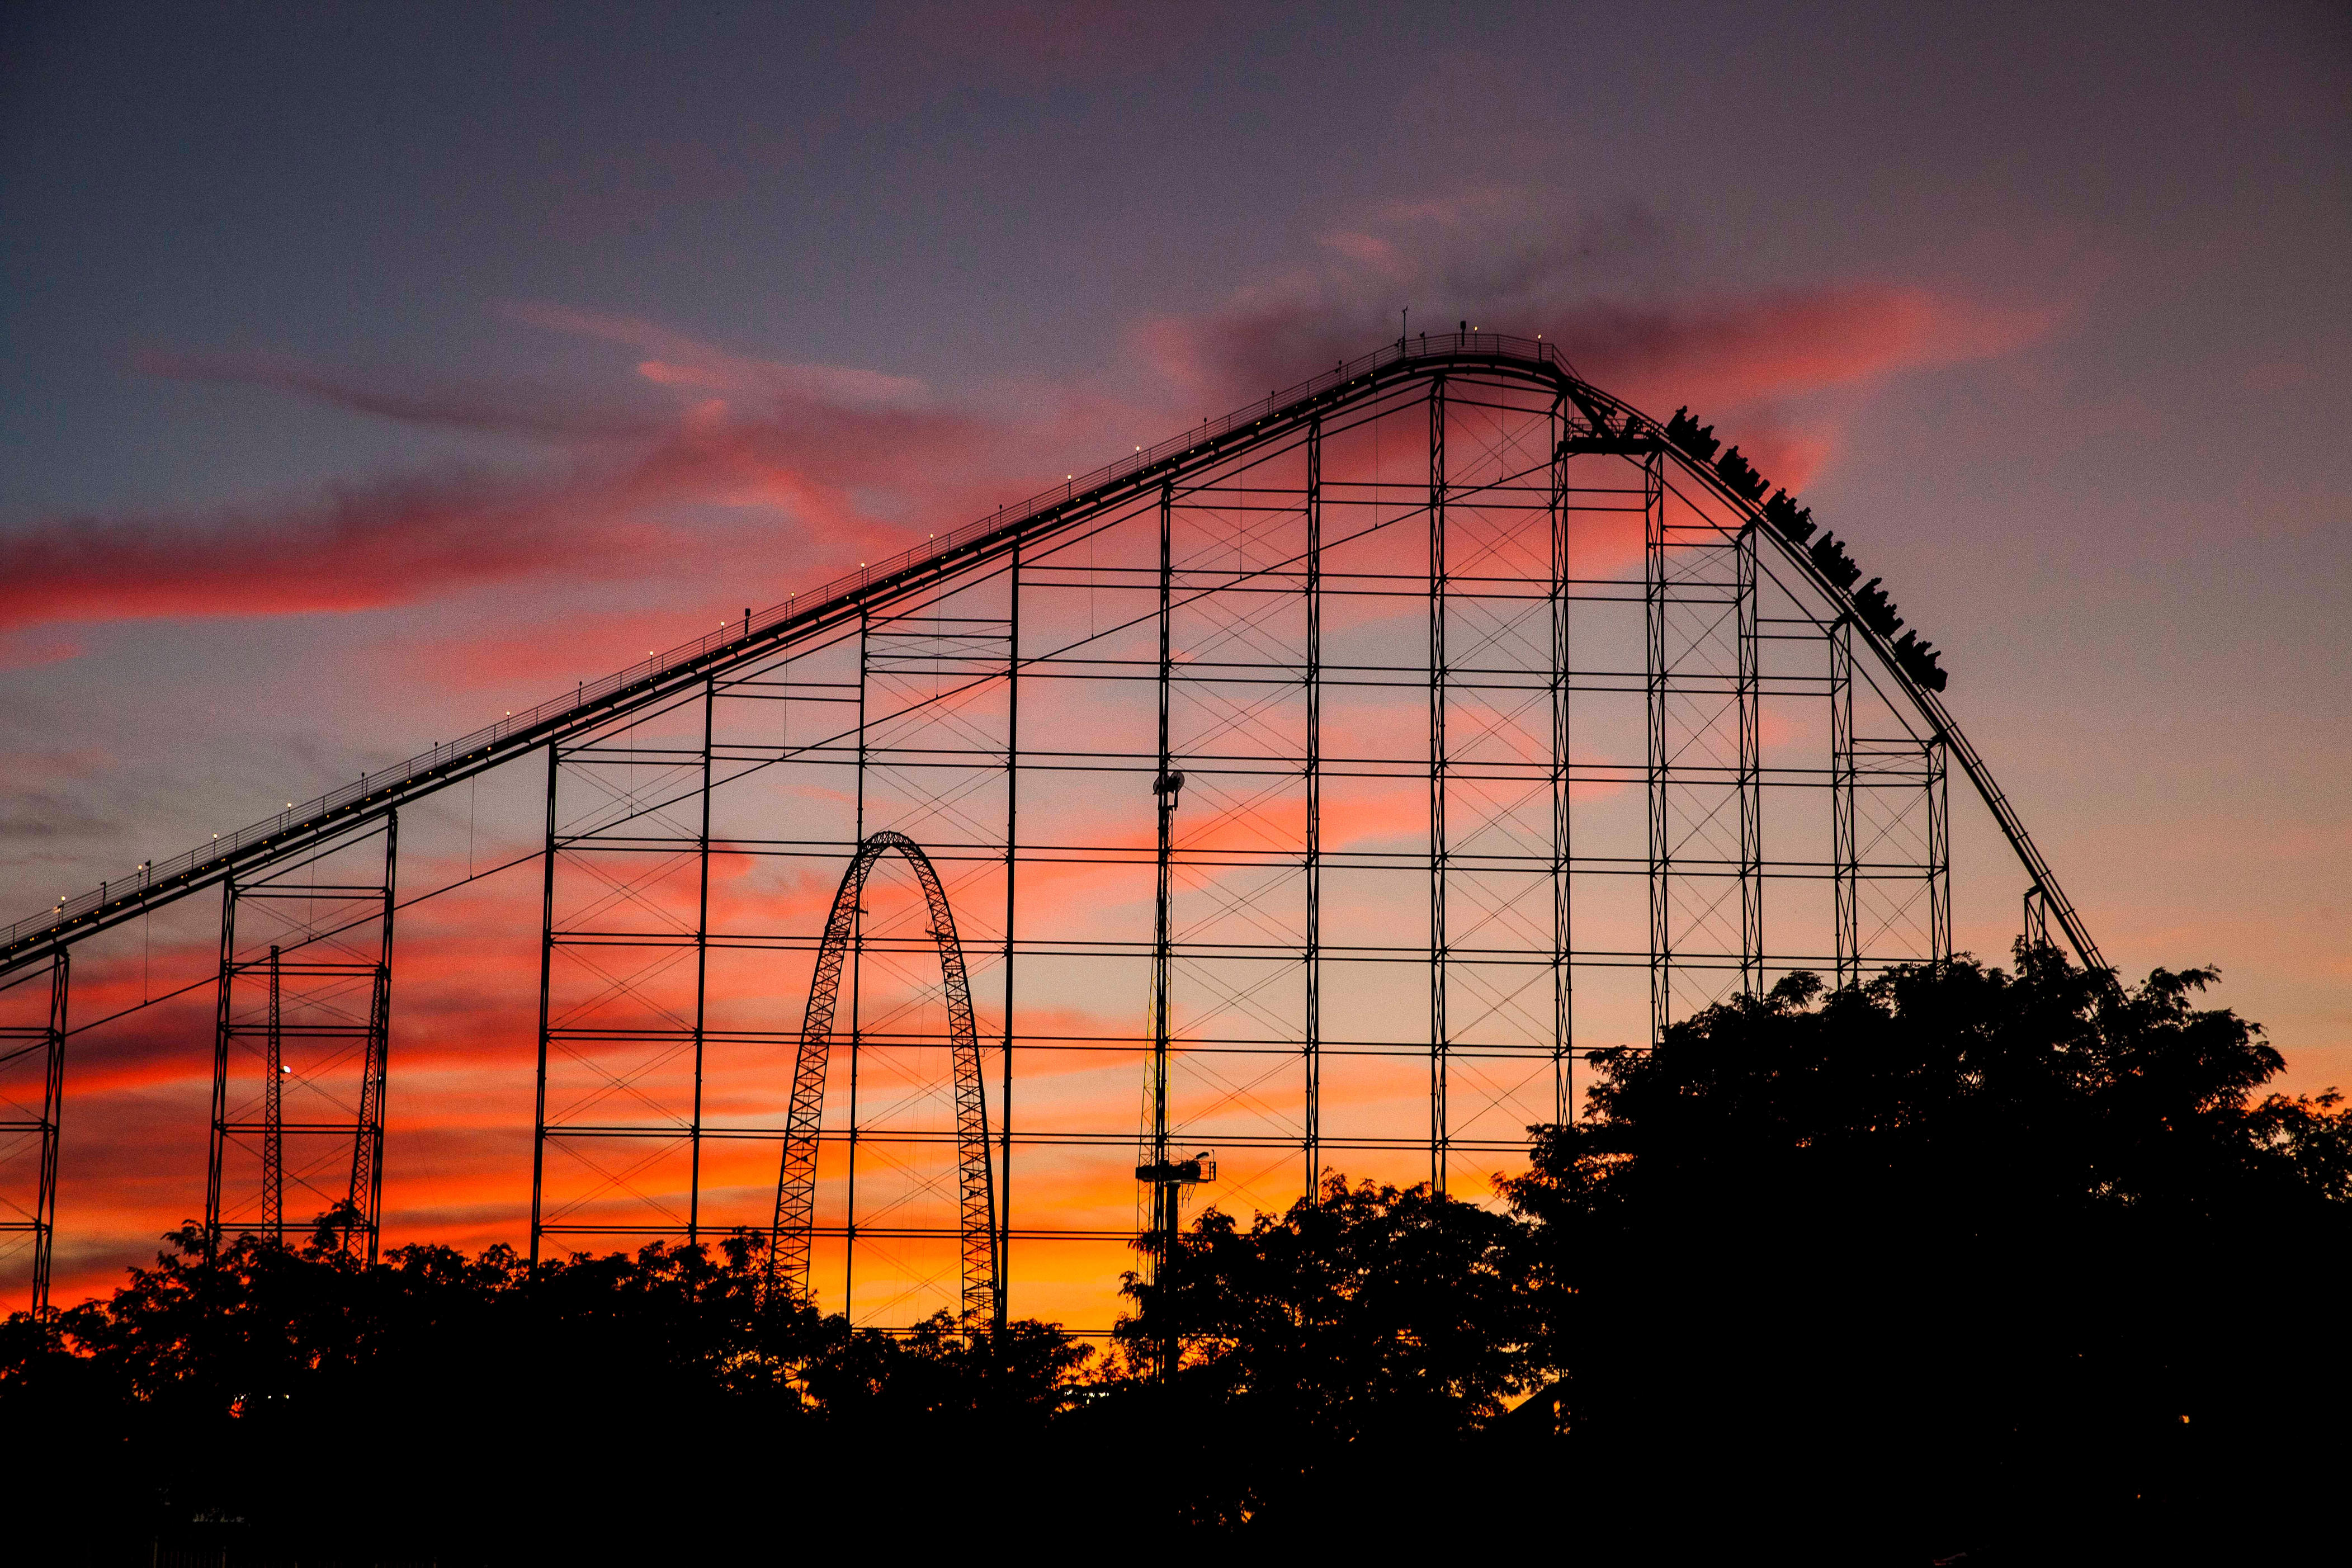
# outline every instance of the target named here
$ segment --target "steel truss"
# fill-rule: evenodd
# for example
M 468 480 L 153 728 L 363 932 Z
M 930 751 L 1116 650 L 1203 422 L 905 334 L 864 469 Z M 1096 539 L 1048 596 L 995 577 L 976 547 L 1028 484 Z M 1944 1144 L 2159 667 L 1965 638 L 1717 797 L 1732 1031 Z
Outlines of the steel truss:
M 817 1146 L 845 959 L 857 950 L 865 881 L 877 858 L 894 849 L 908 860 L 920 885 L 942 969 L 952 1070 L 961 1217 L 962 1314 L 967 1321 L 1002 1321 L 1002 1296 L 997 1286 L 997 1240 L 984 1090 L 970 986 L 950 906 L 934 869 L 919 847 L 898 833 L 884 831 L 864 839 L 835 896 L 820 946 L 798 1052 L 771 1241 L 771 1271 L 805 1294 L 809 1289 L 811 1231 L 814 1213 Z
M 2030 897 L 2095 965 L 2099 956 L 1980 759 L 1839 588 L 1654 424 L 1575 377 L 1549 346 L 1469 334 L 1402 343 L 996 517 L 332 796 L 0 941 L 0 964 L 54 949 L 212 878 L 230 883 L 229 911 L 403 799 L 538 752 L 546 781 L 531 1247 L 771 1230 L 826 1306 L 887 1326 L 961 1310 L 984 1272 L 991 1310 L 1104 1321 L 1136 1231 L 1171 1225 L 1180 1150 L 1218 1149 L 1217 1202 L 1279 1208 L 1328 1172 L 1461 1189 L 1523 1157 L 1527 1127 L 1573 1113 L 1575 1060 L 1594 1046 L 1653 1041 L 1677 1018 L 1803 968 L 1847 978 L 1950 953 L 1948 770 L 1957 762 L 2025 864 Z M 264 983 L 258 948 L 224 946 L 221 1049 L 267 1054 L 267 1011 L 228 1009 Z M 992 1163 L 981 1090 L 981 1035 L 999 1054 Z M 388 1005 L 389 872 L 376 997 Z M 216 1103 L 217 1143 L 250 1134 Z
M 0 1169 L 9 1173 L 12 1187 L 31 1186 L 29 1207 L 18 1194 L 0 1197 L 0 1245 L 9 1254 L 30 1250 L 29 1310 L 38 1317 L 47 1311 L 55 1233 L 58 1144 L 66 1041 L 70 953 L 60 947 L 43 966 L 27 966 L 0 983 L 0 1005 L 9 1008 L 0 1027 Z M 31 1165 L 31 1183 L 23 1184 L 21 1167 Z
M 797 1093 L 789 1121 L 809 1131 L 783 1219 L 786 1269 L 857 1306 L 860 1259 L 887 1251 L 887 1302 L 944 1296 L 950 1253 L 923 1246 L 964 1236 L 945 1200 L 952 1145 L 972 1170 L 968 1128 L 897 1114 L 919 1079 L 903 1069 L 947 1046 L 936 997 L 898 962 L 929 941 L 909 904 L 896 926 L 707 925 L 712 859 L 831 862 L 846 894 L 871 859 L 859 854 L 878 824 L 924 844 L 955 904 L 1006 911 L 1002 927 L 973 939 L 1001 972 L 999 1171 L 1082 1169 L 1108 1184 L 1117 1144 L 1138 1139 L 1140 1173 L 1129 1226 L 1073 1224 L 1079 1203 L 1013 1228 L 999 1205 L 1000 1256 L 1053 1245 L 1109 1256 L 1174 1224 L 1180 1154 L 1214 1144 L 1228 1174 L 1217 1195 L 1271 1208 L 1311 1189 L 1327 1160 L 1360 1173 L 1446 1183 L 1512 1163 L 1527 1127 L 1569 1114 L 1580 984 L 1607 1020 L 1596 1038 L 1649 1039 L 1693 1010 L 1796 967 L 1860 973 L 1949 952 L 1939 740 L 1853 742 L 1858 689 L 1880 731 L 1901 729 L 1880 689 L 1851 668 L 1854 630 L 1764 537 L 1678 468 L 1646 426 L 1597 426 L 1560 390 L 1460 366 L 1332 410 L 560 750 L 551 868 L 593 859 L 583 915 L 550 916 L 550 972 L 583 946 L 607 951 L 582 1006 L 659 990 L 660 954 L 696 955 L 657 1020 L 601 1033 L 551 1000 L 550 1062 L 629 1040 L 633 1067 L 616 1047 L 578 1077 L 587 1100 L 660 1100 L 667 1113 L 541 1123 L 547 1147 L 787 1136 L 777 1123 L 703 1119 L 683 1073 L 664 1100 L 651 1087 L 690 1052 L 703 1083 L 707 954 L 753 950 L 800 976 L 783 989 L 826 1000 L 847 985 L 849 1079 Z M 696 1157 L 655 1178 L 646 1155 L 614 1154 L 563 1194 L 547 1193 L 540 1235 L 693 1237 L 711 1224 Z M 1011 1127 L 1019 1058 L 1045 1079 L 1124 1058 L 1143 1089 L 1139 1139 L 1108 1101 L 1027 1105 Z M 1073 925 L 1069 910 L 1013 918 L 1042 885 L 1076 878 L 1112 889 Z M 584 911 L 659 902 L 673 885 L 666 930 L 623 930 Z M 1418 846 L 1350 825 L 1335 839 L 1333 806 L 1419 824 Z M 1081 1027 L 1045 1029 L 1023 1014 L 1108 996 Z M 1618 882 L 1646 879 L 1648 929 L 1619 923 Z M 1813 761 L 1765 719 L 1810 710 Z M 1423 708 L 1426 740 L 1398 746 L 1392 725 L 1408 697 Z M 866 1075 L 888 1049 L 901 1069 L 878 1109 Z M 746 827 L 712 835 L 711 803 L 741 796 Z M 1019 723 L 1019 689 L 1053 682 L 1045 716 Z M 781 1061 L 780 1027 L 729 1036 Z M 1417 1128 L 1396 1070 L 1420 1064 Z M 1612 975 L 1647 969 L 1638 1012 Z M 1610 754 L 1637 715 L 1646 755 Z M 1394 983 L 1418 968 L 1425 1000 L 1408 1009 Z M 868 1219 L 877 1165 L 898 1184 Z M 1825 709 L 1849 715 L 1834 759 Z M 1400 642 L 1398 617 L 1416 616 L 1420 646 Z
M 310 1237 L 319 1215 L 332 1214 L 339 1245 L 373 1262 L 380 1246 L 398 829 L 395 813 L 316 847 L 224 880 L 205 1228 L 207 1245 L 215 1248 L 226 1235 L 248 1232 L 279 1241 Z M 380 866 L 380 873 L 365 882 L 350 879 Z M 241 1165 L 255 1173 L 248 1188 Z

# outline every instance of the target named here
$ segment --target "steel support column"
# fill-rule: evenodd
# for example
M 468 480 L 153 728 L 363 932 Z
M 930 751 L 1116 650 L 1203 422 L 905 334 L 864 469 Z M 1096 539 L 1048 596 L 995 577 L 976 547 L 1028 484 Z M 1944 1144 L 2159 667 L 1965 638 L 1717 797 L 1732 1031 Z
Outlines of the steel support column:
M 1842 988 L 1855 982 L 1860 973 L 1859 929 L 1859 850 L 1855 813 L 1857 772 L 1853 727 L 1852 620 L 1842 617 L 1829 630 L 1832 839 L 1833 898 L 1833 936 L 1837 985 Z
M 860 1138 L 861 1008 L 864 899 L 861 886 L 852 914 L 848 941 L 849 1067 L 845 1211 L 843 1314 L 854 1323 L 855 1257 L 857 1239 L 856 1215 L 857 1159 Z M 861 850 L 866 839 L 866 795 L 869 758 L 868 695 L 871 685 L 872 615 L 861 609 L 858 636 L 858 669 L 854 831 Z
M 282 978 L 281 949 L 274 943 L 268 950 L 264 1108 L 261 1132 L 261 1173 L 262 1233 L 276 1241 L 284 1239 L 283 1198 L 284 1155 L 283 1079 L 287 1070 L 283 1057 Z
M 994 1331 L 1001 1336 L 1007 1324 L 1010 1268 L 1014 1009 L 1014 973 L 1018 831 L 1021 581 L 1022 549 L 1014 545 L 1008 564 L 1006 785 L 1004 867 L 1005 890 L 1003 963 L 1003 1022 L 1000 1145 L 992 1316 Z
M 1948 747 L 1940 734 L 1925 742 L 1927 845 L 1926 872 L 1929 901 L 1929 947 L 1931 961 L 1938 964 L 1948 963 L 1952 956 L 1952 915 L 1950 888 L 1948 805 Z
M 1672 958 L 1670 804 L 1668 795 L 1669 757 L 1667 737 L 1667 571 L 1664 487 L 1660 455 L 1653 452 L 1644 462 L 1644 563 L 1647 831 L 1648 835 L 1649 951 L 1652 1042 L 1663 1041 L 1671 1009 Z
M 699 1204 L 703 1133 L 703 1103 L 707 1016 L 713 742 L 715 723 L 716 676 L 703 682 L 703 722 L 700 760 L 699 815 L 696 847 L 698 865 L 697 912 L 695 932 L 695 984 L 692 1048 L 692 1085 L 688 1131 L 689 1151 L 688 1241 L 690 1246 L 699 1242 Z
M 235 921 L 237 882 L 234 877 L 223 880 L 219 970 L 216 984 L 215 1036 L 208 1154 L 205 1239 L 208 1258 L 216 1256 L 222 1235 L 224 1165 L 226 1150 L 228 1111 L 226 1100 L 232 1026 L 232 986 L 235 971 Z
M 541 1257 L 547 1117 L 548 1058 L 553 932 L 555 870 L 558 854 L 558 783 L 560 773 L 560 745 L 552 741 L 548 746 L 544 808 L 541 954 L 540 977 L 530 1221 L 528 1253 L 530 1264 L 535 1268 Z
M 344 1232 L 343 1244 L 348 1251 L 364 1236 L 365 1260 L 373 1266 L 380 1255 L 385 1108 L 388 1095 L 388 1063 L 394 921 L 396 907 L 398 812 L 387 815 L 383 919 L 379 944 L 379 960 L 374 976 L 349 1193 L 356 1222 Z
M 1156 809 L 1156 898 L 1150 989 L 1151 1068 L 1150 1096 L 1150 1247 L 1145 1254 L 1147 1271 L 1154 1277 L 1178 1230 L 1180 1188 L 1171 1177 L 1169 1105 L 1172 961 L 1172 826 L 1181 787 L 1173 771 L 1171 730 L 1172 668 L 1172 486 L 1160 487 L 1158 546 L 1157 772 L 1153 786 Z M 1160 1371 L 1163 1377 L 1172 1371 L 1172 1347 L 1162 1346 Z
M 1549 541 L 1550 784 L 1552 826 L 1551 890 L 1552 894 L 1554 1037 L 1554 1122 L 1566 1123 L 1574 1111 L 1573 981 L 1571 930 L 1570 700 L 1570 626 L 1569 611 L 1568 466 L 1564 398 L 1554 397 L 1550 416 L 1551 468 L 1548 520 Z
M 1310 1200 L 1318 1194 L 1320 1175 L 1321 973 L 1320 892 L 1321 889 L 1321 793 L 1322 440 L 1320 416 L 1310 421 L 1306 443 L 1305 668 L 1305 813 L 1303 858 L 1305 884 L 1303 1053 L 1305 1191 Z
M 17 1116 L 0 1119 L 0 1135 L 11 1140 L 29 1134 L 37 1140 L 34 1206 L 24 1217 L 0 1218 L 0 1235 L 29 1235 L 33 1245 L 29 1310 L 37 1319 L 47 1313 L 54 1249 L 58 1149 L 70 965 L 69 949 L 56 948 L 45 967 L 50 993 L 42 1022 L 0 1029 L 0 1054 L 11 1058 L 38 1050 L 42 1054 L 43 1083 L 39 1112 L 33 1119 Z M 26 969 L 9 985 L 36 984 L 41 971 Z
M 1431 1178 L 1433 1192 L 1445 1193 L 1447 1181 L 1449 1030 L 1447 1015 L 1446 835 L 1447 707 L 1446 627 L 1446 381 L 1442 375 L 1432 380 L 1429 396 L 1429 804 L 1430 1076 Z
M 1741 917 L 1740 973 L 1742 993 L 1752 998 L 1763 992 L 1763 858 L 1761 824 L 1760 668 L 1759 628 L 1758 526 L 1751 522 L 1740 530 L 1736 549 L 1738 777 Z
M 338 1245 L 373 1258 L 380 1248 L 384 1107 L 388 1086 L 391 968 L 395 921 L 398 816 L 393 811 L 383 821 L 335 844 L 312 847 L 289 864 L 224 881 L 204 1235 L 208 1254 L 215 1254 L 232 1222 L 227 1159 L 233 1147 L 258 1153 L 259 1172 L 257 1233 L 280 1241 L 303 1231 L 303 1215 L 290 1221 L 284 1207 L 289 1180 L 309 1187 L 340 1217 Z M 352 1118 L 287 1120 L 286 1096 L 292 1089 L 315 1100 L 321 1076 L 341 1065 L 333 1047 L 343 1040 L 356 1043 L 359 1068 Z M 341 1193 L 313 1184 L 319 1162 L 289 1170 L 287 1140 L 344 1139 L 352 1140 Z M 382 873 L 371 883 L 294 880 L 381 831 L 383 842 Z M 229 1082 L 240 1063 L 237 1040 L 257 1043 L 261 1080 L 257 1120 L 238 1120 Z M 255 917 L 285 940 L 269 943 L 265 956 L 240 957 L 239 921 Z M 259 1022 L 239 1018 L 236 998 L 239 982 L 267 986 Z M 361 961 L 340 938 L 373 924 L 375 954 Z M 343 995 L 355 984 L 364 986 L 365 1003 L 354 1011 Z M 280 917 L 274 910 L 289 904 L 300 912 Z
M 2046 894 L 2038 883 L 2029 887 L 2022 896 L 2021 937 L 2029 946 L 2038 947 L 2050 945 L 2049 924 L 2050 903 Z

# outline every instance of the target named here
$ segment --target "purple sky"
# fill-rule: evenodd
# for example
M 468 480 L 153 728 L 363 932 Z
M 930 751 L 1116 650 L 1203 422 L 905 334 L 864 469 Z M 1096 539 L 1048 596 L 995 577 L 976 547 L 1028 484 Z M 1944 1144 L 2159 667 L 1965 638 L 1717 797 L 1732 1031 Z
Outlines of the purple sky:
M 12 6 L 0 37 L 0 920 L 16 918 L 614 667 L 1392 338 L 1399 316 L 1558 338 L 1591 378 L 1662 416 L 1686 402 L 1803 493 L 1945 652 L 1951 707 L 1990 760 L 2111 959 L 2126 971 L 2219 963 L 2222 1000 L 2268 1025 L 2299 1089 L 2352 1082 L 2351 700 L 2352 421 L 2352 22 L 2337 5 L 2062 8 L 1033 5 L 704 7 Z M 1960 945 L 2004 958 L 2020 885 L 1979 808 L 1957 805 Z M 152 935 L 151 988 L 203 972 L 207 913 Z M 444 853 L 504 829 L 443 811 Z

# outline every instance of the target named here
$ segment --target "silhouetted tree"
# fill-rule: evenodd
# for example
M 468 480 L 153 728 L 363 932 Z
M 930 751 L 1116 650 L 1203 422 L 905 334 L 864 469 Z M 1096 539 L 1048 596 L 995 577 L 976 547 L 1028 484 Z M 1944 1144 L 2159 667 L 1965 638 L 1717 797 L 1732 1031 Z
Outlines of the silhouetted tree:
M 2252 1098 L 2283 1064 L 2252 1024 L 2193 1004 L 2210 971 L 2158 972 L 2131 990 L 2069 966 L 2050 948 L 2021 948 L 2014 975 L 1967 961 L 1898 970 L 1825 998 L 1810 974 L 1676 1025 L 1654 1050 L 1608 1053 L 1580 1124 L 1539 1131 L 1533 1170 L 1507 1189 L 1538 1229 L 1534 1279 L 1552 1362 L 1571 1370 L 1552 1397 L 1575 1470 L 1612 1501 L 1587 1520 L 1618 1543 L 1669 1553 L 1714 1537 L 1889 1562 L 1969 1552 L 1972 1561 L 2219 1542 L 2259 1498 L 2317 1480 L 2342 1438 L 2309 1430 L 2282 1384 L 2319 1372 L 2268 1361 L 2281 1346 L 2341 1319 L 2352 1231 L 2347 1117 L 2334 1096 Z
M 1331 1538 L 1334 1514 L 1366 1505 L 1391 1512 L 1386 1471 L 1365 1468 L 1370 1456 L 1416 1452 L 1443 1469 L 1465 1439 L 1501 1415 L 1510 1398 L 1540 1380 L 1527 1284 L 1525 1225 L 1507 1215 L 1433 1194 L 1427 1187 L 1352 1186 L 1335 1174 L 1317 1197 L 1244 1226 L 1219 1209 L 1208 1209 L 1162 1259 L 1151 1281 L 1130 1274 L 1124 1289 L 1139 1309 L 1118 1331 L 1133 1367 L 1150 1367 L 1152 1347 L 1173 1339 L 1181 1360 L 1167 1385 L 1130 1380 L 1103 1419 L 1129 1422 L 1165 1454 L 1185 1489 L 1165 1492 L 1191 1523 L 1266 1527 Z
M 209 1257 L 194 1226 L 113 1296 L 39 1322 L 19 1315 L 0 1333 L 0 1417 L 20 1431 L 60 1431 L 65 1442 L 33 1448 L 59 1498 L 104 1497 L 105 1509 L 53 1508 L 61 1552 L 82 1550 L 95 1561 L 147 1560 L 150 1542 L 231 1549 L 236 1560 L 642 1561 L 774 1548 L 782 1526 L 773 1513 L 743 1505 L 787 1488 L 850 1510 L 886 1501 L 908 1523 L 902 1473 L 885 1458 L 894 1443 L 937 1441 L 941 1459 L 1010 1437 L 1034 1439 L 1087 1352 L 1045 1325 L 1013 1324 L 1001 1347 L 936 1321 L 904 1342 L 857 1331 L 764 1286 L 764 1258 L 751 1239 L 548 1261 L 534 1270 L 503 1246 L 471 1258 L 440 1246 L 402 1247 L 371 1268 L 347 1255 L 325 1217 L 318 1238 L 301 1248 L 242 1236 Z
M 147 1561 L 153 1543 L 233 1548 L 233 1561 L 647 1561 L 771 1557 L 827 1523 L 952 1544 L 997 1528 L 1113 1548 L 1141 1531 L 1202 1531 L 1332 1550 L 1579 1552 L 1598 1561 L 1678 1561 L 1726 1548 L 1822 1562 L 2146 1560 L 2278 1554 L 2343 1474 L 2329 1354 L 2352 1279 L 2352 1115 L 2336 1096 L 2263 1095 L 2282 1062 L 2252 1024 L 2196 1003 L 2211 973 L 2158 971 L 2132 988 L 2023 947 L 2012 973 L 1965 960 L 1897 970 L 1834 994 L 1803 973 L 1676 1025 L 1654 1049 L 1602 1052 L 1581 1121 L 1537 1131 L 1532 1169 L 1498 1185 L 1512 1211 L 1331 1177 L 1314 1199 L 1245 1224 L 1211 1208 L 1127 1294 L 1135 1307 L 1107 1362 L 1050 1324 L 969 1335 L 942 1316 L 900 1336 L 859 1330 L 763 1286 L 766 1260 L 754 1239 L 525 1265 L 509 1250 L 409 1247 L 368 1268 L 343 1252 L 335 1215 L 299 1248 L 243 1237 L 209 1258 L 194 1226 L 106 1302 L 0 1325 L 0 1420 L 20 1437 L 10 1478 L 68 1530 L 46 1560 Z

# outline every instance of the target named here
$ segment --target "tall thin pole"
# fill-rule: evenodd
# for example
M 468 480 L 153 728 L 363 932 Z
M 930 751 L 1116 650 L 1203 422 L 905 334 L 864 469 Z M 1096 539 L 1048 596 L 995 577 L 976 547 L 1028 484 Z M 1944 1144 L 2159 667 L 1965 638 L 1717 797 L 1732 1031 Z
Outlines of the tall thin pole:
M 554 891 L 557 854 L 557 792 L 560 765 L 559 743 L 549 742 L 544 811 L 541 958 L 540 976 L 530 1225 L 528 1259 L 534 1270 L 541 1258 L 542 1237 L 548 1069 Z
M 1016 542 L 1010 562 L 1007 644 L 1008 710 L 1006 738 L 1005 897 L 1003 971 L 1003 1025 L 998 1228 L 994 1274 L 993 1328 L 1001 1338 L 1008 1322 L 1011 1217 L 1014 979 L 1019 764 L 1021 549 Z
M 1305 614 L 1306 617 L 1305 865 L 1304 1148 L 1306 1195 L 1312 1200 L 1319 1192 L 1320 1152 L 1319 1102 L 1321 944 L 1320 925 L 1321 844 L 1320 839 L 1321 775 L 1321 509 L 1322 437 L 1319 414 L 1310 419 L 1307 440 Z
M 702 1160 L 709 948 L 713 734 L 715 721 L 716 676 L 705 680 L 700 781 L 700 810 L 697 847 L 698 873 L 697 918 L 692 1100 L 690 1126 L 689 1194 L 688 1237 L 689 1246 L 699 1242 L 699 1194 Z
M 1447 787 L 1446 694 L 1446 525 L 1445 378 L 1433 378 L 1429 400 L 1429 767 L 1430 1116 L 1431 1178 L 1433 1192 L 1446 1192 L 1449 1127 L 1447 1110 L 1448 1066 L 1446 886 L 1447 844 L 1445 812 Z

